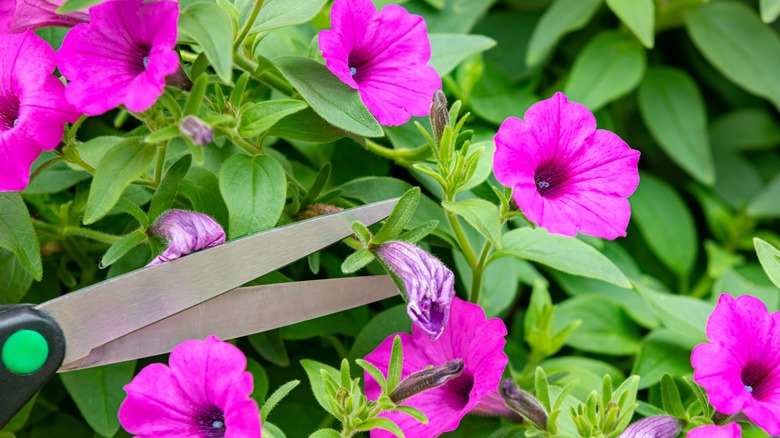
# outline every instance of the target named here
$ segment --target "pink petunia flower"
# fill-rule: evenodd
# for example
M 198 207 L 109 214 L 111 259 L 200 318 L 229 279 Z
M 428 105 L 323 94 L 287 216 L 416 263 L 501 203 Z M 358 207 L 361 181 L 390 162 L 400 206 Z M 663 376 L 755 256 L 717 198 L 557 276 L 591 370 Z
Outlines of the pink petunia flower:
M 437 72 L 427 64 L 431 53 L 426 24 L 421 16 L 409 14 L 403 7 L 396 5 L 387 5 L 378 13 L 371 0 L 335 0 L 331 12 L 331 30 L 322 30 L 317 38 L 328 68 L 342 81 L 358 91 L 364 104 L 382 125 L 393 126 L 404 124 L 413 116 L 428 115 L 433 94 L 441 87 L 441 80 Z
M 511 116 L 502 123 L 495 138 L 494 172 L 497 179 L 506 186 L 513 188 L 513 198 L 528 219 L 552 233 L 573 236 L 578 232 L 612 240 L 625 235 L 630 216 L 630 207 L 627 197 L 633 193 L 639 183 L 638 168 L 639 152 L 632 149 L 616 135 L 609 131 L 597 129 L 595 117 L 584 105 L 569 101 L 565 95 L 559 92 L 552 97 L 534 104 L 526 111 L 524 121 Z
M 165 239 L 169 244 L 166 250 L 151 261 L 148 266 L 155 265 L 174 260 L 190 253 L 223 244 L 227 238 L 223 229 L 214 219 L 205 214 L 181 210 L 169 210 L 159 217 L 150 230 L 153 235 Z
M 694 369 L 694 380 L 706 390 L 710 403 L 718 411 L 728 416 L 741 412 L 770 435 L 780 435 L 780 312 L 770 314 L 763 302 L 751 296 L 744 295 L 737 298 L 723 294 L 707 322 L 706 333 L 710 342 L 701 344 L 694 348 L 690 359 Z
M 28 30 L 34 30 L 48 26 L 72 27 L 78 24 L 88 22 L 88 12 L 84 11 L 77 11 L 65 14 L 57 14 L 56 10 L 65 3 L 65 0 L 2 0 L 0 7 L 0 32 L 19 33 Z
M 455 297 L 452 303 L 450 325 L 438 340 L 432 341 L 428 333 L 415 324 L 412 328 L 412 335 L 400 333 L 403 349 L 403 359 L 402 379 L 431 365 L 440 366 L 452 360 L 461 359 L 465 362 L 462 374 L 439 387 L 425 391 L 406 400 L 401 404 L 415 407 L 427 416 L 429 422 L 426 426 L 408 415 L 393 412 L 385 415 L 402 428 L 406 436 L 419 438 L 434 437 L 444 432 L 456 429 L 463 416 L 470 412 L 484 413 L 480 404 L 484 398 L 495 394 L 508 360 L 503 351 L 507 331 L 503 321 L 497 318 L 487 320 L 484 311 L 478 306 Z M 387 375 L 394 334 L 384 341 L 364 359 Z M 366 396 L 370 399 L 377 399 L 381 391 L 378 383 L 366 373 L 365 380 Z M 372 437 L 392 437 L 391 433 L 381 430 L 375 430 L 370 433 Z
M 260 414 L 256 402 L 249 397 L 253 389 L 253 375 L 245 370 L 247 361 L 240 349 L 211 335 L 205 341 L 193 340 L 184 342 L 172 350 L 169 360 L 169 366 L 159 363 L 148 365 L 124 388 L 128 395 L 119 408 L 119 420 L 124 429 L 140 438 L 167 437 L 211 438 L 218 437 L 259 437 L 261 432 Z
M 63 134 L 63 124 L 75 122 L 79 116 L 75 109 L 65 100 L 63 83 L 52 74 L 56 68 L 54 51 L 45 41 L 30 31 L 19 34 L 10 34 L 0 35 L 0 191 L 10 191 L 23 190 L 29 182 L 31 165 L 43 150 L 52 150 L 60 144 Z
M 454 286 L 454 274 L 440 260 L 416 246 L 406 242 L 392 241 L 377 246 L 376 254 L 380 259 L 396 276 L 402 280 L 408 301 L 407 312 L 410 318 L 423 330 L 431 335 L 433 340 L 438 339 L 449 319 L 451 303 L 455 295 Z
M 740 426 L 736 423 L 729 423 L 723 426 L 707 425 L 699 426 L 689 431 L 686 437 L 689 438 L 738 438 L 742 436 Z
M 177 37 L 178 2 L 171 0 L 150 1 L 136 0 L 114 0 L 92 6 L 89 11 L 90 23 L 77 25 L 67 34 L 57 55 L 58 66 L 63 76 L 70 80 L 65 95 L 78 109 L 90 116 L 99 115 L 123 103 L 129 111 L 140 112 L 150 108 L 162 93 L 166 76 L 173 74 L 179 69 L 179 58 L 174 49 Z

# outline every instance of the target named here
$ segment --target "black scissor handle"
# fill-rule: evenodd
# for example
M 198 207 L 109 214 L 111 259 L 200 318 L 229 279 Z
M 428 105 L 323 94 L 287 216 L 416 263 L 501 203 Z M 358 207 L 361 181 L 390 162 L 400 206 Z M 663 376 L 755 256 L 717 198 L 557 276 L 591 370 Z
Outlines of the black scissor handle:
M 61 329 L 54 319 L 44 313 L 34 309 L 33 305 L 22 304 L 0 306 L 0 429 L 6 425 L 13 417 L 51 378 L 61 366 L 65 353 L 65 338 Z

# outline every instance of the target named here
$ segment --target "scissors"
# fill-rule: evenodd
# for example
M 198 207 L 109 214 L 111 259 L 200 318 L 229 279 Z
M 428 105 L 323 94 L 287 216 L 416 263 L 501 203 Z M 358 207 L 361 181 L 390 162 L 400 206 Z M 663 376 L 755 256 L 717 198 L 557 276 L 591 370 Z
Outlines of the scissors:
M 71 371 L 166 353 L 185 340 L 205 337 L 210 334 L 226 340 L 276 328 L 385 299 L 399 292 L 389 276 L 374 276 L 304 281 L 248 287 L 239 286 L 352 235 L 351 224 L 357 220 L 368 226 L 388 217 L 397 202 L 396 198 L 317 217 L 248 236 L 171 261 L 118 276 L 37 305 L 24 304 L 0 306 L 0 428 L 6 425 L 12 418 L 56 372 Z

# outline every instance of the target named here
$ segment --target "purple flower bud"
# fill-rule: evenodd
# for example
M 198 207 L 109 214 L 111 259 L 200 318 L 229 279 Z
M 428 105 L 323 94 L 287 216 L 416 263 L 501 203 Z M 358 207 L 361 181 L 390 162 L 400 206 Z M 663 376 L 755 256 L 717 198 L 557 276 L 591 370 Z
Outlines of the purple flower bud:
M 506 378 L 501 383 L 499 387 L 499 391 L 507 407 L 513 410 L 532 423 L 544 430 L 547 430 L 548 416 L 544 408 L 541 404 L 535 397 L 518 387 L 514 382 L 512 378 Z
M 632 424 L 621 433 L 618 438 L 673 438 L 677 437 L 682 427 L 679 420 L 671 416 L 651 416 L 643 419 Z
M 201 146 L 205 146 L 213 141 L 214 133 L 213 128 L 196 116 L 189 115 L 182 120 L 179 126 L 180 132 L 195 144 Z
M 431 335 L 434 340 L 440 336 L 449 319 L 450 307 L 455 294 L 454 287 L 454 274 L 440 260 L 414 245 L 399 241 L 391 241 L 377 246 L 376 254 L 385 265 L 391 271 L 402 281 L 408 302 L 407 311 L 410 317 L 418 326 Z
M 169 210 L 158 218 L 150 230 L 153 235 L 167 240 L 169 244 L 168 248 L 149 263 L 149 266 L 171 261 L 188 254 L 203 249 L 216 246 L 225 242 L 226 238 L 223 228 L 210 217 L 204 214 L 181 210 Z
M 437 90 L 434 94 L 429 117 L 430 122 L 437 145 L 440 143 L 445 126 L 449 125 L 450 121 L 446 97 L 442 90 Z
M 465 366 L 463 359 L 454 359 L 439 367 L 429 368 L 417 372 L 410 375 L 399 384 L 392 392 L 389 397 L 394 403 L 398 404 L 411 397 L 424 391 L 442 386 L 448 381 L 461 375 Z

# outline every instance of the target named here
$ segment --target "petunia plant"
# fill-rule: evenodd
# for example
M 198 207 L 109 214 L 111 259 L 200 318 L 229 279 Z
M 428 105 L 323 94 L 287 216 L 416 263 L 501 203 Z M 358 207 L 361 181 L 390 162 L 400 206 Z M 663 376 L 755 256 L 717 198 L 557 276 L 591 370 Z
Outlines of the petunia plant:
M 759 437 L 780 435 L 780 228 L 780 68 L 779 1 L 716 0 L 1 0 L 0 5 L 0 304 L 40 303 L 126 273 L 178 259 L 259 232 L 378 201 L 399 198 L 392 214 L 376 225 L 353 222 L 351 237 L 251 282 L 247 286 L 353 276 L 389 275 L 399 294 L 376 303 L 236 339 L 201 335 L 179 345 L 168 355 L 59 374 L 8 424 L 0 426 L 0 437 L 346 437 L 364 435 L 376 437 Z M 158 290 L 154 302 L 164 306 L 168 291 Z M 225 324 L 244 324 L 226 313 Z

